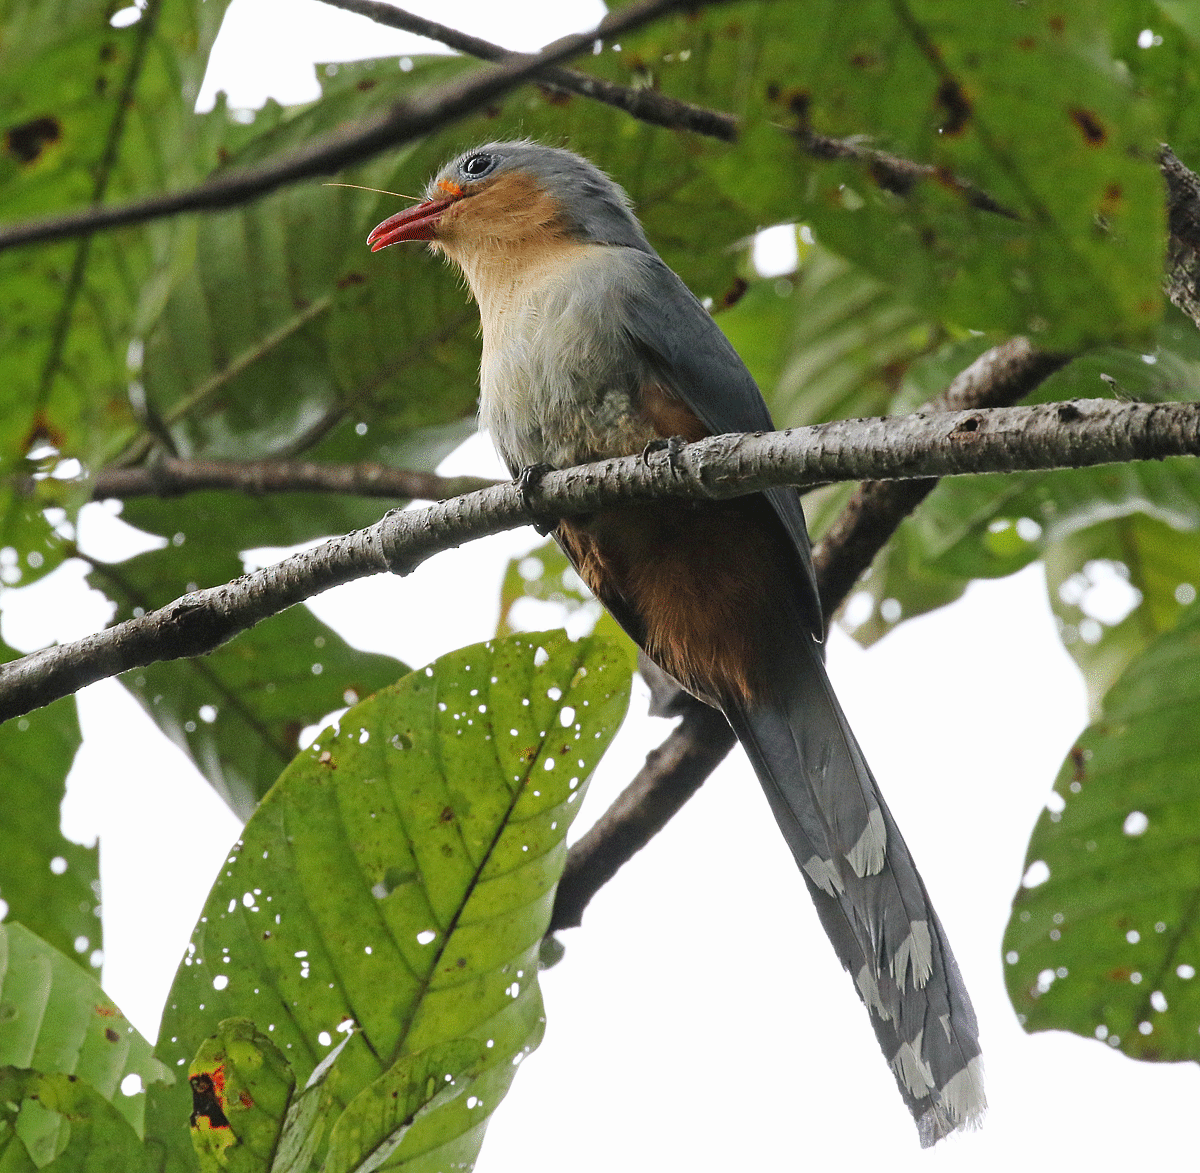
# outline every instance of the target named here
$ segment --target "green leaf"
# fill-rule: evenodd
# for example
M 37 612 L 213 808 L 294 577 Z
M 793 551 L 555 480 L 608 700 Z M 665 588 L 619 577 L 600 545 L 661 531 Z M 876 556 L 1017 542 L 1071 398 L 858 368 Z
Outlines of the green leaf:
M 3 5 L 4 38 L 0 48 L 0 102 L 6 133 L 0 159 L 0 218 L 11 221 L 147 194 L 164 186 L 183 187 L 197 177 L 187 163 L 195 120 L 190 108 L 226 6 L 226 1 L 158 0 L 132 26 L 113 28 L 111 0 L 85 0 L 65 6 L 50 0 L 21 0 Z M 0 404 L 0 459 L 9 468 L 40 441 L 88 462 L 103 450 L 115 421 L 128 418 L 126 357 L 141 289 L 172 229 L 162 224 L 7 252 L 0 259 L 0 351 L 4 352 L 6 376 Z
M 170 1071 L 152 1057 L 150 1044 L 137 1033 L 92 977 L 20 924 L 0 923 L 0 1064 L 79 1078 L 109 1101 L 134 1129 L 141 1132 L 146 1098 L 144 1092 L 126 1096 L 120 1087 L 128 1075 L 138 1076 L 144 1088 L 172 1078 Z
M 74 699 L 67 698 L 0 725 L 0 770 L 9 779 L 21 779 L 20 795 L 11 790 L 0 825 L 0 898 L 8 905 L 7 917 L 19 921 L 61 953 L 88 967 L 91 953 L 100 948 L 98 849 L 69 842 L 60 831 L 60 811 L 67 776 L 81 741 Z M 17 654 L 5 648 L 9 660 Z
M 382 1168 L 403 1168 L 409 1163 L 390 1160 L 419 1116 L 427 1114 L 464 1094 L 468 1083 L 461 1077 L 484 1059 L 485 1047 L 476 1039 L 463 1039 L 433 1045 L 398 1060 L 390 1069 L 355 1096 L 334 1125 L 330 1138 L 329 1153 L 321 1173 L 373 1173 Z
M 334 1064 L 352 1039 L 348 1033 L 339 1044 L 332 1049 L 316 1067 L 302 1090 L 289 1103 L 269 1173 L 307 1173 L 324 1133 L 334 1107 L 334 1099 L 329 1090 L 329 1077 Z
M 747 292 L 732 308 L 718 312 L 717 320 L 763 389 L 778 428 L 797 426 L 829 420 L 888 414 L 909 366 L 943 343 L 944 331 L 862 269 L 816 245 L 806 247 L 799 268 L 793 276 L 752 282 Z
M 1183 532 L 1139 510 L 1063 537 L 1048 548 L 1045 555 L 1048 595 L 1065 646 L 1079 666 L 1088 689 L 1090 711 L 1096 716 L 1106 693 L 1127 667 L 1161 635 L 1173 629 L 1196 594 L 1200 553 L 1200 534 L 1194 530 Z M 1115 592 L 1128 596 L 1125 615 L 1114 615 L 1104 599 Z
M 964 327 L 1005 334 L 1033 332 L 1042 346 L 1067 348 L 1146 336 L 1161 312 L 1160 280 L 1165 233 L 1162 188 L 1154 157 L 1159 133 L 1151 104 L 1135 95 L 1107 46 L 1107 26 L 1117 0 L 1070 0 L 1057 6 L 1000 4 L 978 8 L 932 0 L 867 0 L 852 6 L 825 0 L 803 7 L 775 6 L 777 37 L 764 44 L 756 64 L 747 130 L 739 149 L 721 158 L 716 174 L 725 189 L 740 184 L 774 211 L 784 193 L 796 193 L 791 217 L 812 224 L 819 242 L 857 262 L 926 311 Z M 918 182 L 905 197 L 883 191 L 863 165 L 813 160 L 788 147 L 778 127 L 838 136 L 866 136 L 871 144 L 937 168 L 939 178 Z M 970 207 L 952 177 L 972 182 L 1016 215 L 1014 219 Z
M 202 1043 L 187 1073 L 193 1096 L 193 1110 L 190 1119 L 192 1140 L 202 1173 L 259 1173 L 269 1167 L 277 1147 L 296 1082 L 288 1061 L 270 1039 L 256 1028 L 249 1019 L 235 1018 L 221 1021 L 217 1032 Z
M 211 894 L 169 998 L 158 1052 L 169 1066 L 188 1059 L 222 1018 L 246 1016 L 280 1048 L 300 1080 L 307 1080 L 342 1028 L 355 1030 L 329 1074 L 329 1092 L 342 1107 L 404 1056 L 456 1039 L 475 1039 L 485 1046 L 485 1061 L 472 1082 L 473 1104 L 457 1098 L 414 1122 L 397 1152 L 414 1170 L 474 1159 L 485 1120 L 504 1094 L 520 1057 L 537 1045 L 543 1026 L 536 960 L 565 856 L 564 838 L 590 773 L 625 712 L 630 673 L 624 652 L 594 637 L 572 644 L 560 632 L 487 643 L 451 654 L 350 710 L 291 765 L 255 814 Z M 148 1132 L 171 1154 L 172 1168 L 194 1167 L 178 1142 L 189 1107 L 179 1086 L 154 1092 Z
M 129 1122 L 103 1096 L 81 1079 L 64 1073 L 46 1073 L 4 1065 L 0 1070 L 0 1166 L 7 1171 L 12 1166 L 3 1144 L 3 1133 L 10 1132 L 11 1143 L 31 1161 L 27 1167 L 18 1157 L 15 1168 L 49 1168 L 55 1173 L 138 1173 L 149 1168 L 141 1140 Z
M 329 436 L 321 455 L 329 459 L 385 459 L 415 431 L 464 419 L 474 406 L 477 356 L 473 338 L 477 316 L 453 281 L 421 250 L 410 250 L 407 259 L 430 279 L 395 280 L 394 261 L 372 258 L 363 242 L 381 201 L 376 193 L 313 183 L 290 187 L 254 203 L 195 222 L 192 229 L 169 264 L 167 297 L 155 288 L 143 306 L 144 364 L 140 372 L 148 401 L 182 448 L 192 453 L 238 457 L 309 449 Z M 339 66 L 321 101 L 287 113 L 271 102 L 249 129 L 231 122 L 222 107 L 203 117 L 205 157 L 233 166 L 251 165 L 297 148 L 388 103 L 412 97 L 413 89 L 453 75 L 465 66 L 442 56 L 407 74 L 378 62 Z M 345 176 L 351 182 L 384 187 L 413 152 L 410 147 Z M 125 457 L 145 455 L 144 434 Z M 424 180 L 408 174 L 410 188 Z
M 1200 893 L 1195 864 L 1195 827 L 1200 816 L 1193 776 L 1200 751 L 1200 608 L 1191 607 L 1177 629 L 1161 637 L 1133 662 L 1105 696 L 1099 718 L 1082 735 L 1060 771 L 1051 801 L 1036 826 L 1026 858 L 1027 884 L 1018 891 L 1004 939 L 1008 993 L 1027 1030 L 1063 1029 L 1104 1040 L 1135 1058 L 1166 1060 L 1200 1059 L 1200 990 L 1194 978 L 1200 965 L 1200 928 L 1196 916 Z

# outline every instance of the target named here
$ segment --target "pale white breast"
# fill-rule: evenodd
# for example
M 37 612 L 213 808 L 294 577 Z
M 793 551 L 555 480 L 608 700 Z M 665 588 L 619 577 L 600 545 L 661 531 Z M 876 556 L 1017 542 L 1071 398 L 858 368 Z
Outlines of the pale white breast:
M 520 264 L 493 257 L 460 260 L 480 308 L 483 338 L 481 374 L 481 420 L 511 470 L 542 462 L 560 467 L 638 450 L 652 437 L 636 414 L 634 396 L 640 380 L 639 362 L 621 325 L 621 296 L 634 274 L 624 250 L 595 245 L 561 244 L 539 256 L 524 255 Z

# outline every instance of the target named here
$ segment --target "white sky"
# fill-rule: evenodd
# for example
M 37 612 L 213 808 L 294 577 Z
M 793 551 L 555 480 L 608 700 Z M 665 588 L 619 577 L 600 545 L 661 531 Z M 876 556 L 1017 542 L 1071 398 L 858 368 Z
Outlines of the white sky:
M 478 1167 L 481 1172 L 684 1168 L 699 1173 L 745 1169 L 1034 1170 L 1176 1166 L 1199 1149 L 1197 1068 L 1133 1063 L 1102 1045 L 1063 1034 L 1026 1036 L 1017 1026 L 1003 989 L 999 944 L 1029 835 L 1062 758 L 1085 721 L 1083 689 L 1056 637 L 1036 566 L 1007 581 L 977 585 L 954 607 L 904 625 L 867 654 L 836 633 L 830 645 L 830 673 L 945 923 L 981 1020 L 991 1108 L 983 1129 L 922 1152 L 849 979 L 839 969 L 749 768 L 737 751 L 665 831 L 611 882 L 587 911 L 583 929 L 565 933 L 566 959 L 542 977 L 548 1021 L 545 1043 L 524 1064 L 508 1098 L 494 1116 Z M 71 777 L 63 826 L 79 839 L 102 834 L 107 989 L 138 1027 L 153 1035 L 169 983 L 209 885 L 239 828 L 209 788 L 118 686 L 104 682 L 79 697 L 86 742 Z M 352 642 L 419 662 L 493 634 L 498 582 L 506 558 L 537 540 L 524 530 L 437 556 L 408 579 L 375 579 L 328 593 L 314 608 Z M 417 51 L 418 42 L 312 2 L 235 0 L 211 70 L 237 107 L 314 97 L 313 61 Z M 444 1 L 412 8 L 513 47 L 532 48 L 597 20 L 597 3 L 494 4 Z M 4 635 L 24 647 L 84 634 L 107 617 L 70 567 L 34 589 L 5 596 Z M 638 702 L 593 784 L 576 832 L 604 808 L 666 731 Z M 487 444 L 478 438 L 446 462 L 446 471 L 498 472 Z M 94 507 L 80 539 L 108 552 L 121 540 L 118 525 Z

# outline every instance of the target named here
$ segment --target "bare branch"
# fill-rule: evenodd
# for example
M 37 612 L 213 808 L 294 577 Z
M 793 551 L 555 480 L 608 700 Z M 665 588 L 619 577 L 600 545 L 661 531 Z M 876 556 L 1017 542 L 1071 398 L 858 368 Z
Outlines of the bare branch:
M 734 735 L 722 713 L 688 696 L 681 721 L 660 746 L 647 755 L 645 766 L 592 827 L 571 848 L 559 882 L 548 933 L 580 925 L 585 908 L 597 891 L 666 825 L 733 747 Z
M 408 573 L 432 553 L 529 521 L 531 507 L 540 518 L 577 515 L 625 501 L 675 496 L 696 500 L 724 499 L 779 485 L 871 477 L 907 478 L 1038 468 L 1079 467 L 1101 463 L 1200 454 L 1200 403 L 1146 404 L 1088 400 L 1050 405 L 950 413 L 924 413 L 891 419 L 840 422 L 780 433 L 717 436 L 686 447 L 672 458 L 627 457 L 547 474 L 529 502 L 509 483 L 417 510 L 393 511 L 375 525 L 331 541 L 225 585 L 192 592 L 163 608 L 73 643 L 36 652 L 0 667 L 0 720 L 31 710 L 102 678 L 157 661 L 204 654 L 263 619 L 331 587 L 377 572 Z
M 227 171 L 196 187 L 126 204 L 94 208 L 0 228 L 0 251 L 17 246 L 62 239 L 186 212 L 218 210 L 239 204 L 301 180 L 329 174 L 409 142 L 469 114 L 535 76 L 542 69 L 591 48 L 595 41 L 620 35 L 679 9 L 696 10 L 699 0 L 640 0 L 607 15 L 592 31 L 565 37 L 536 55 L 511 55 L 501 64 L 440 87 L 319 138 L 292 154 L 255 166 Z M 725 0 L 706 0 L 714 5 Z
M 878 478 L 862 483 L 813 551 L 813 559 L 826 623 L 900 524 L 936 486 L 935 478 L 898 481 Z M 929 404 L 930 411 L 954 411 L 1007 406 L 1024 398 L 1044 380 L 1071 360 L 1069 355 L 1038 352 L 1024 338 L 1014 338 L 986 352 L 955 378 L 945 392 Z
M 105 469 L 96 474 L 92 482 L 92 497 L 96 500 L 145 496 L 171 497 L 204 490 L 232 490 L 254 495 L 283 492 L 321 492 L 393 499 L 442 500 L 489 487 L 497 482 L 480 477 L 442 477 L 432 473 L 399 469 L 372 462 L 332 464 L 295 460 L 266 460 L 246 462 L 165 457 L 147 467 Z

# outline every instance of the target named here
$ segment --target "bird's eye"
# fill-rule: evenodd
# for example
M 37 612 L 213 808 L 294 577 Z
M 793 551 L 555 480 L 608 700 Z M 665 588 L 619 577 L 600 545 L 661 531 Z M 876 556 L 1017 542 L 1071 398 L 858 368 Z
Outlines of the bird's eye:
M 484 153 L 478 153 L 470 156 L 464 160 L 460 167 L 462 173 L 471 178 L 479 178 L 487 174 L 496 166 L 497 160 L 495 156 Z

